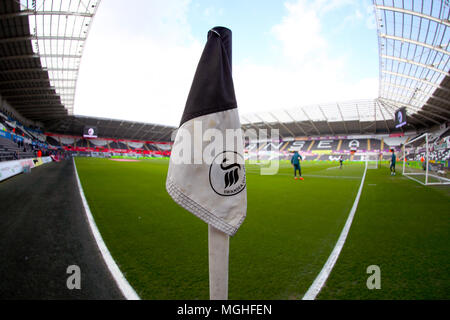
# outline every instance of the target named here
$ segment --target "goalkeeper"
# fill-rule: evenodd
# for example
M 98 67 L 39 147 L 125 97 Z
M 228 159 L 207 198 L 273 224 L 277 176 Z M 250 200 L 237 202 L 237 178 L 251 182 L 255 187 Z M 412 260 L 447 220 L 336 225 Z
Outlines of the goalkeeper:
M 394 175 L 394 177 L 396 173 L 395 172 L 396 157 L 394 149 L 391 149 L 392 154 L 391 158 L 391 162 L 390 167 L 391 175 Z
M 300 180 L 304 180 L 301 173 L 300 160 L 301 162 L 302 158 L 296 150 L 294 153 L 294 154 L 291 159 L 291 164 L 293 165 L 294 169 L 294 179 L 297 180 L 297 175 L 296 177 L 297 171 L 298 169 L 299 173 L 299 178 Z

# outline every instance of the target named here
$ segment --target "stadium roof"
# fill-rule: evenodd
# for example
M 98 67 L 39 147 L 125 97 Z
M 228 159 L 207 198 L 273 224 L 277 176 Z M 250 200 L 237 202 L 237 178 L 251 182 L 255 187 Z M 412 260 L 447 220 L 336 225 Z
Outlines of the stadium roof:
M 374 4 L 378 31 L 380 64 L 379 97 L 374 100 L 365 100 L 304 106 L 293 109 L 246 115 L 241 117 L 244 129 L 255 128 L 278 128 L 282 136 L 326 135 L 366 133 L 388 133 L 395 131 L 394 118 L 395 111 L 401 107 L 406 107 L 408 118 L 408 125 L 401 130 L 416 130 L 450 122 L 450 79 L 449 75 L 450 65 L 450 12 L 449 1 L 425 1 L 375 0 Z
M 166 126 L 162 125 L 105 118 L 100 118 L 81 116 L 67 116 L 60 119 L 53 121 L 53 123 L 49 124 L 46 129 L 48 132 L 65 135 L 71 135 L 82 136 L 83 132 L 85 126 L 96 126 L 97 128 L 99 138 L 127 139 L 144 141 L 167 142 L 171 142 L 171 134 L 176 128 L 172 126 Z
M 350 101 L 339 103 L 321 104 L 299 107 L 294 109 L 280 110 L 255 114 L 243 115 L 241 117 L 242 126 L 244 130 L 251 129 L 278 129 L 280 136 L 284 138 L 288 137 L 326 135 L 359 134 L 376 134 L 389 132 L 393 131 L 394 125 L 393 117 L 391 112 L 386 111 L 377 99 L 371 99 L 367 100 L 362 100 Z
M 450 80 L 449 76 L 450 64 L 450 4 L 448 0 L 440 1 L 428 1 L 418 0 L 410 1 L 374 0 L 377 22 L 380 58 L 380 75 L 379 98 L 381 104 L 387 109 L 393 110 L 405 105 L 410 121 L 416 126 L 428 126 L 448 122 L 450 118 Z
M 421 129 L 448 122 L 450 115 L 450 87 L 449 68 L 450 42 L 449 1 L 426 1 L 374 0 L 375 13 L 378 32 L 380 60 L 379 97 L 374 100 L 364 100 L 304 106 L 292 109 L 240 116 L 243 128 L 278 128 L 282 137 L 294 136 L 387 133 L 396 131 L 393 120 L 395 109 L 406 105 L 409 124 L 401 130 Z M 98 122 L 98 126 L 103 125 L 107 134 L 119 134 L 120 130 L 115 132 L 109 127 L 115 123 L 133 129 L 143 127 L 135 136 L 126 129 L 122 132 L 127 138 L 147 140 L 170 139 L 165 137 L 166 128 L 175 128 L 127 121 L 73 116 L 73 106 L 79 66 L 85 42 L 100 0 L 2 0 L 0 4 L 0 96 L 26 118 L 44 123 L 49 131 L 53 129 L 61 133 L 76 134 L 84 124 L 92 125 Z M 144 138 L 145 129 L 161 127 L 161 132 L 150 133 Z
M 89 30 L 100 0 L 2 0 L 0 4 L 0 95 L 13 107 L 26 118 L 36 121 L 47 122 L 62 116 L 73 114 L 74 98 L 80 61 Z

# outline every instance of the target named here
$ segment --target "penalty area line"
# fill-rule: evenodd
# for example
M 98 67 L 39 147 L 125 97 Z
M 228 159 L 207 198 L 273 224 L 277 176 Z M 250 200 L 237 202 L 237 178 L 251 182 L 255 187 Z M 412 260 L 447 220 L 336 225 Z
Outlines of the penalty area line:
M 367 169 L 367 161 L 366 163 L 364 172 L 358 192 L 348 217 L 344 227 L 333 250 L 325 264 L 319 274 L 314 281 L 302 299 L 303 300 L 314 300 L 320 292 L 327 280 L 339 256 L 344 245 L 352 223 L 361 195 L 366 175 Z
M 93 217 L 86 199 L 84 193 L 78 174 L 74 158 L 72 159 L 76 178 L 80 194 L 85 211 L 91 231 L 94 237 L 99 250 L 107 267 L 116 283 L 123 295 L 127 300 L 140 300 L 140 298 L 135 291 L 128 282 L 116 263 L 113 258 L 106 246 L 103 240 Z

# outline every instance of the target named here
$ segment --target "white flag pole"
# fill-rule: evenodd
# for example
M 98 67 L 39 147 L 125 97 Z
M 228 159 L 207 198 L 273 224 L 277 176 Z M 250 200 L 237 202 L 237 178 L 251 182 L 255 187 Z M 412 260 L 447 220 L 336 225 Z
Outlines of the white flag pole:
M 229 236 L 221 231 L 208 224 L 208 236 L 209 258 L 209 278 L 210 300 L 228 300 L 228 275 L 229 253 Z

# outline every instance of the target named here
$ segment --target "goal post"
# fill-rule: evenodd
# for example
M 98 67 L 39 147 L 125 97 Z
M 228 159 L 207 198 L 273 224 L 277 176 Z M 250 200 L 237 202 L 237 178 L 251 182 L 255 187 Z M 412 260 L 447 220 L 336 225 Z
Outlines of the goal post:
M 378 169 L 380 165 L 380 155 L 379 153 L 369 152 L 365 154 L 363 159 L 364 159 L 367 164 L 367 169 Z
M 440 153 L 435 151 L 430 138 L 430 133 L 426 133 L 412 140 L 407 142 L 403 145 L 402 152 L 403 168 L 402 175 L 423 185 L 433 185 L 450 184 L 450 178 L 446 170 L 445 171 L 444 159 L 440 159 Z

